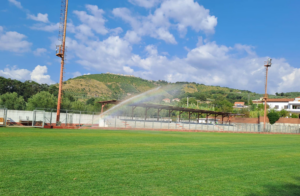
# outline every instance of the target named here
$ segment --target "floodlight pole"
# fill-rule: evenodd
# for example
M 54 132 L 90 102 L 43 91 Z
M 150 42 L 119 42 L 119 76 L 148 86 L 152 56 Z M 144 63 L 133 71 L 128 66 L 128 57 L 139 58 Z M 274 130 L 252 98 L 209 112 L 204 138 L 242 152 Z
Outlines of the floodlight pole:
M 268 72 L 268 68 L 271 67 L 271 59 L 269 59 L 269 61 L 264 65 L 266 68 L 266 77 L 265 88 L 264 103 L 265 101 L 264 114 L 264 133 L 265 131 L 266 122 L 267 110 L 267 98 L 268 100 L 267 88 Z
M 60 21 L 63 22 L 63 26 L 60 27 L 63 28 L 63 32 L 62 43 L 59 47 L 58 53 L 55 55 L 61 58 L 60 78 L 59 83 L 58 100 L 57 105 L 57 109 L 56 122 L 57 124 L 60 120 L 61 98 L 62 100 L 62 90 L 63 76 L 65 60 L 65 49 L 66 35 L 67 23 L 68 5 L 68 0 L 62 0 L 63 5 L 65 5 L 64 10 L 62 10 L 64 21 Z

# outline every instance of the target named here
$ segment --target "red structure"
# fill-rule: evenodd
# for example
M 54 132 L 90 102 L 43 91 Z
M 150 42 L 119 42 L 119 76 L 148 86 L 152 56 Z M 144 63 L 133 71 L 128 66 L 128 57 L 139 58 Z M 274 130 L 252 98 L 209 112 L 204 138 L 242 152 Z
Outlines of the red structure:
M 62 0 L 61 10 L 61 14 L 60 21 L 61 21 L 60 26 L 60 37 L 62 37 L 62 44 L 58 46 L 57 47 L 56 56 L 60 57 L 61 59 L 60 79 L 59 84 L 58 100 L 57 105 L 57 113 L 56 122 L 59 122 L 60 120 L 60 113 L 61 105 L 62 91 L 63 75 L 65 60 L 65 42 L 66 36 L 67 22 L 68 4 L 68 0 Z

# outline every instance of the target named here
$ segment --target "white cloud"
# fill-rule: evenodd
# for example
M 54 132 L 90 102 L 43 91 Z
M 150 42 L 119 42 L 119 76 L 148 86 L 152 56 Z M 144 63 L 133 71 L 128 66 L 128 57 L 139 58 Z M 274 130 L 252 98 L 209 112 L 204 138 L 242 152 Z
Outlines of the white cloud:
M 29 51 L 32 44 L 24 39 L 26 39 L 26 36 L 17 32 L 12 31 L 6 32 L 4 32 L 3 27 L 0 26 L 0 50 L 7 51 L 16 52 L 20 53 Z
M 129 2 L 135 5 L 142 6 L 140 7 L 150 8 L 155 6 L 159 4 L 162 0 L 129 0 Z
M 134 43 L 139 43 L 141 41 L 141 37 L 138 36 L 136 32 L 132 31 L 127 31 L 124 37 L 124 39 L 131 43 L 136 44 Z
M 111 29 L 110 31 L 112 34 L 113 35 L 117 35 L 123 32 L 123 29 L 120 27 L 116 27 L 118 28 Z
M 33 50 L 33 54 L 36 56 L 40 56 L 48 51 L 46 50 L 48 49 L 42 48 L 37 48 L 34 52 Z
M 48 18 L 48 14 L 44 14 L 38 13 L 37 16 L 29 14 L 27 16 L 28 19 L 30 19 L 41 22 L 46 23 L 50 22 L 49 21 Z
M 134 72 L 134 70 L 127 66 L 123 66 L 123 70 L 128 74 L 130 74 Z
M 74 78 L 82 75 L 79 71 L 77 71 L 73 73 L 72 74 Z
M 4 70 L 0 70 L 0 76 L 7 78 L 15 79 L 24 81 L 25 80 L 30 80 L 30 74 L 31 72 L 29 70 L 25 69 L 17 69 L 16 65 L 11 68 L 4 68 Z
M 54 84 L 53 83 L 55 82 L 50 79 L 50 75 L 45 75 L 47 72 L 47 67 L 38 65 L 35 68 L 32 72 L 26 69 L 18 69 L 17 66 L 14 66 L 10 68 L 8 67 L 3 70 L 0 70 L 0 76 L 2 76 L 6 78 L 16 79 L 21 81 L 30 80 L 40 83 Z
M 103 15 L 105 12 L 101 9 L 99 9 L 97 5 L 86 5 L 86 8 L 91 15 L 84 11 L 77 11 L 77 10 L 73 12 L 79 19 L 83 24 L 84 25 L 88 27 L 92 30 L 99 34 L 104 35 L 108 33 L 108 29 L 104 26 L 106 21 L 105 20 L 103 17 Z
M 29 28 L 36 30 L 39 30 L 49 32 L 58 31 L 59 27 L 59 23 L 55 23 L 57 24 L 48 24 L 50 25 L 42 24 L 36 24 Z
M 23 8 L 20 2 L 16 0 L 8 0 L 9 2 L 13 4 L 17 7 L 21 9 Z
M 86 40 L 81 43 L 75 40 L 68 38 L 66 44 L 68 47 L 69 52 L 73 52 L 79 59 L 77 62 L 82 65 L 90 69 L 100 69 L 105 72 L 107 71 L 116 72 L 122 70 L 127 58 L 131 56 L 131 51 L 132 49 L 129 43 L 118 36 L 111 36 L 105 40 L 101 41 L 93 40 Z
M 119 17 L 130 24 L 134 32 L 139 36 L 150 36 L 154 38 L 163 40 L 168 43 L 174 44 L 178 43 L 177 42 L 174 37 L 169 31 L 170 28 L 176 27 L 183 38 L 185 35 L 189 26 L 192 29 L 197 32 L 202 31 L 207 34 L 214 33 L 217 23 L 217 19 L 215 16 L 211 16 L 208 9 L 206 9 L 193 0 L 166 0 L 161 3 L 160 7 L 155 10 L 153 14 L 149 14 L 148 16 L 134 16 L 129 9 L 125 8 L 117 8 L 113 9 L 113 14 L 117 17 Z M 132 3 L 140 5 L 140 4 L 147 5 L 149 3 L 155 1 L 137 0 L 133 0 Z
M 32 71 L 30 75 L 31 75 L 31 80 L 39 83 L 53 84 L 55 82 L 50 79 L 50 75 L 44 75 L 47 74 L 47 66 L 42 66 L 38 65 L 38 67 L 37 65 L 33 71 Z
M 214 29 L 217 24 L 217 19 L 215 16 L 211 16 L 208 9 L 206 9 L 193 0 L 165 0 L 161 5 L 161 7 L 156 10 L 154 14 L 152 19 L 155 23 L 159 23 L 162 21 L 168 21 L 171 19 L 176 21 L 178 30 L 183 34 L 187 33 L 185 28 L 190 27 L 199 33 L 200 30 L 206 33 L 214 33 Z

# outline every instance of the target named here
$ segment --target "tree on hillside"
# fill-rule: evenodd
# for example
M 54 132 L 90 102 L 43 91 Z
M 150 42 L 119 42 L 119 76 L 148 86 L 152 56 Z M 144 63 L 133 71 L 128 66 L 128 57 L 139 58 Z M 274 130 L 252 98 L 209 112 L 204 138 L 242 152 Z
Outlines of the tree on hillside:
M 91 98 L 87 100 L 86 103 L 88 105 L 94 105 L 95 99 L 96 98 Z
M 57 98 L 53 95 L 46 91 L 42 91 L 34 95 L 30 98 L 29 99 L 27 105 L 27 110 L 35 110 L 37 108 L 56 108 L 57 104 Z
M 49 86 L 49 90 L 48 88 L 49 93 L 55 95 L 53 96 L 58 97 L 58 89 L 59 91 L 58 87 L 54 86 L 56 85 L 53 85 Z
M 233 110 L 233 104 L 231 103 L 227 100 L 223 98 L 224 99 L 215 100 L 213 103 L 213 104 L 216 109 L 215 109 L 216 111 L 225 112 L 232 112 Z
M 76 110 L 83 111 L 86 109 L 85 106 L 86 105 L 82 102 L 77 100 L 77 101 L 72 102 L 71 104 L 72 110 Z
M 19 95 L 15 92 L 11 93 L 7 93 L 0 96 L 0 105 L 4 106 L 8 109 L 19 110 L 23 110 L 25 108 L 26 104 L 22 96 L 17 96 Z

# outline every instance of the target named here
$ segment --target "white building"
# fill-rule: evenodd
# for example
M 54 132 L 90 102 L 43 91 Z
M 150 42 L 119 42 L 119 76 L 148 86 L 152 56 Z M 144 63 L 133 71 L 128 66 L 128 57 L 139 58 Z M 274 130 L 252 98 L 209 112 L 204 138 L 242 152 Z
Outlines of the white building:
M 295 113 L 299 114 L 300 112 L 300 97 L 293 99 L 283 98 L 285 99 L 269 99 L 268 98 L 267 103 L 271 109 L 275 109 L 275 110 L 279 111 L 283 109 L 289 111 L 287 112 Z

